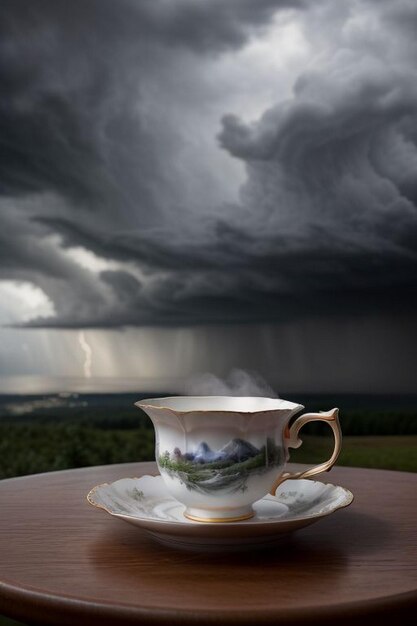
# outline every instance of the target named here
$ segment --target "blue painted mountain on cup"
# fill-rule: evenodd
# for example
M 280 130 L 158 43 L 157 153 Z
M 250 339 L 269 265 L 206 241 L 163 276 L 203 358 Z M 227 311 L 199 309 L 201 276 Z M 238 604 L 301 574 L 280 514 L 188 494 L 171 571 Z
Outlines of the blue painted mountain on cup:
M 233 492 L 246 490 L 249 476 L 263 473 L 281 464 L 282 454 L 281 447 L 276 445 L 275 441 L 271 438 L 267 439 L 265 444 L 260 449 L 242 438 L 234 438 L 219 450 L 212 450 L 206 442 L 201 442 L 194 451 L 190 451 L 183 453 L 177 446 L 172 452 L 166 451 L 158 457 L 159 469 L 177 478 L 191 490 L 197 490 L 206 494 L 212 493 L 222 490 Z

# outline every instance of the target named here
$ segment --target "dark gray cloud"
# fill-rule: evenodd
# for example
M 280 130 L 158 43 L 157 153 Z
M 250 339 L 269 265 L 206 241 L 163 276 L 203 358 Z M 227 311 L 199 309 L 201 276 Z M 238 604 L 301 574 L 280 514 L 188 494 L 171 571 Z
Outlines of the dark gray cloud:
M 417 92 L 414 86 L 413 72 L 368 66 L 355 70 L 355 75 L 345 90 L 336 77 L 340 65 L 336 62 L 327 74 L 306 73 L 296 82 L 294 98 L 267 111 L 258 123 L 249 126 L 233 116 L 226 116 L 223 121 L 221 144 L 234 155 L 247 163 L 248 179 L 242 191 L 242 202 L 250 214 L 253 207 L 257 207 L 258 217 L 253 226 L 262 238 L 264 226 L 258 216 L 263 215 L 269 231 L 280 234 L 292 251 L 294 259 L 299 255 L 302 260 L 299 278 L 308 277 L 307 285 L 315 289 L 330 287 L 345 288 L 405 285 L 415 286 L 417 223 L 416 194 L 416 165 Z M 353 56 L 344 60 L 346 70 L 349 62 L 351 67 L 359 61 Z
M 93 208 L 105 213 L 108 220 L 123 221 L 129 229 L 134 215 L 142 226 L 155 221 L 150 214 L 159 214 L 167 196 L 175 201 L 177 183 L 168 169 L 177 148 L 173 131 L 160 128 L 157 133 L 141 109 L 142 93 L 149 86 L 146 78 L 160 72 L 161 65 L 170 66 L 171 48 L 193 52 L 219 54 L 222 50 L 241 46 L 260 28 L 266 26 L 273 13 L 282 6 L 298 7 L 302 2 L 287 0 L 260 0 L 255 7 L 250 0 L 215 1 L 210 3 L 179 0 L 174 4 L 163 0 L 123 0 L 117 4 L 107 0 L 91 0 L 69 4 L 63 0 L 41 0 L 35 4 L 24 0 L 5 0 L 2 4 L 2 20 L 0 29 L 0 81 L 3 93 L 0 103 L 0 191 L 5 195 L 19 195 L 33 192 L 54 191 L 70 199 L 74 208 Z M 164 94 L 169 118 L 169 92 Z
M 33 320 L 29 325 L 62 327 L 196 324 L 204 322 L 253 321 L 324 312 L 409 309 L 416 306 L 417 176 L 417 49 L 410 23 L 416 19 L 417 10 L 408 3 L 347 3 L 341 11 L 328 0 L 312 3 L 271 0 L 215 2 L 144 0 L 64 2 L 16 0 L 2 3 L 3 19 L 0 35 L 0 208 L 0 279 L 28 280 L 42 288 L 55 305 L 56 317 Z M 298 26 L 314 54 L 306 54 L 305 67 L 293 77 L 293 93 L 283 95 L 278 84 L 275 99 L 259 119 L 251 122 L 223 109 L 210 144 L 198 143 L 213 100 L 225 99 L 224 82 L 215 90 L 217 69 L 254 42 L 262 42 L 277 15 Z M 236 201 L 224 200 L 208 169 L 223 168 L 208 157 L 217 140 L 219 160 L 231 156 L 246 169 L 246 177 Z M 81 247 L 108 261 L 108 267 L 93 274 L 67 253 Z

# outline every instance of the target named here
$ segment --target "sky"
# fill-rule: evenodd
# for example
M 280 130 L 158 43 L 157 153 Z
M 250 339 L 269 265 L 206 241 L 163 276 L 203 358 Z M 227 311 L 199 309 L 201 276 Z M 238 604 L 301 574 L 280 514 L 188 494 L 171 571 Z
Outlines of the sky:
M 0 391 L 8 388 L 10 377 L 21 377 L 15 388 L 45 390 L 49 378 L 72 379 L 90 389 L 103 380 L 114 386 L 174 388 L 200 370 L 224 376 L 235 366 L 261 374 L 277 391 L 415 392 L 417 276 L 417 4 L 412 0 L 348 0 L 340 4 L 330 0 L 89 0 L 1 0 L 0 39 Z

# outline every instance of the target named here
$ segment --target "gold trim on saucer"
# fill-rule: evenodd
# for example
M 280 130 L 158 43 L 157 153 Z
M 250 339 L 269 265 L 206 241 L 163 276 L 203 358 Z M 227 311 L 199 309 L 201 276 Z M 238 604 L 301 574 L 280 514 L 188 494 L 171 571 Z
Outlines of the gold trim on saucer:
M 94 501 L 93 497 L 96 491 L 100 488 L 105 486 L 109 486 L 109 483 L 105 482 L 98 485 L 97 485 L 90 490 L 87 495 L 86 498 L 89 504 L 97 508 L 102 509 L 108 512 L 108 513 L 112 513 L 103 505 L 99 504 Z
M 226 522 L 234 522 L 241 521 L 252 518 L 256 513 L 253 511 L 237 517 L 219 518 L 211 517 L 207 518 L 203 518 L 191 515 L 184 512 L 183 515 L 192 521 L 203 522 L 217 523 Z

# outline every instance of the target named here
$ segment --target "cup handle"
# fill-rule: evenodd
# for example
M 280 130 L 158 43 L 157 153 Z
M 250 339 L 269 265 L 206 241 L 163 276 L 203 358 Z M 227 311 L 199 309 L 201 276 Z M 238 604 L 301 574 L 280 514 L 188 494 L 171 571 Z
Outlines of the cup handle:
M 298 436 L 299 432 L 304 425 L 311 421 L 323 421 L 329 424 L 334 434 L 335 444 L 333 453 L 329 460 L 306 470 L 292 473 L 288 472 L 283 473 L 275 482 L 270 491 L 270 495 L 275 495 L 277 487 L 283 482 L 288 479 L 307 478 L 331 469 L 340 454 L 342 441 L 342 433 L 338 417 L 339 409 L 335 408 L 327 412 L 311 413 L 303 414 L 296 419 L 289 430 L 289 436 L 286 442 L 287 448 L 297 448 L 301 446 L 302 441 Z

